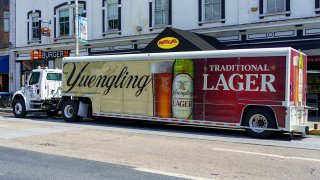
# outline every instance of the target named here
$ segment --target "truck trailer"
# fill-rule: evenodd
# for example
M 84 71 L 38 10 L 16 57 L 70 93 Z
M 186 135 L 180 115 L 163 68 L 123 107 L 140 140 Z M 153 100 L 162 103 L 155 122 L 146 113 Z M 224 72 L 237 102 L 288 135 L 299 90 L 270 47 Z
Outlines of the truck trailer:
M 52 82 L 48 76 L 49 69 L 34 70 L 31 75 L 24 91 L 18 91 L 13 98 L 13 109 L 16 117 L 24 117 L 28 111 L 45 111 L 49 114 L 54 114 L 61 111 L 65 121 L 72 122 L 79 121 L 84 117 L 106 117 L 123 118 L 168 123 L 181 124 L 210 127 L 237 128 L 245 129 L 250 136 L 261 138 L 266 138 L 276 131 L 305 134 L 308 130 L 307 121 L 308 108 L 306 104 L 306 65 L 307 60 L 306 55 L 292 48 L 264 48 L 262 49 L 220 50 L 210 51 L 180 52 L 94 56 L 68 57 L 63 59 L 62 80 L 61 87 L 58 87 L 60 81 Z M 35 82 L 33 76 L 43 70 L 44 74 Z M 32 104 L 38 105 L 39 109 L 35 109 Z

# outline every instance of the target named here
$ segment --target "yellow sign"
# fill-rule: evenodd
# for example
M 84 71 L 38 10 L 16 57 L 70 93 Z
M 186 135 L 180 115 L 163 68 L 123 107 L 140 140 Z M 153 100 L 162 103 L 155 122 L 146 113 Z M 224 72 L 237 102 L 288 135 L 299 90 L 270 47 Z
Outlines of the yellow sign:
M 171 37 L 167 37 L 160 39 L 157 43 L 158 47 L 162 49 L 170 49 L 174 48 L 179 45 L 179 40 L 177 38 Z

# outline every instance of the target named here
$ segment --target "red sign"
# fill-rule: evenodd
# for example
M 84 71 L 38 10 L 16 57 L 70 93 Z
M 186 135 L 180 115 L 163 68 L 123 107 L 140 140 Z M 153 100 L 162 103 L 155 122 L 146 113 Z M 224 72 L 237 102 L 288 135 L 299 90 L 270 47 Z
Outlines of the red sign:
M 30 55 L 32 60 L 38 60 L 42 59 L 42 56 L 43 52 L 39 50 L 35 50 L 31 52 Z

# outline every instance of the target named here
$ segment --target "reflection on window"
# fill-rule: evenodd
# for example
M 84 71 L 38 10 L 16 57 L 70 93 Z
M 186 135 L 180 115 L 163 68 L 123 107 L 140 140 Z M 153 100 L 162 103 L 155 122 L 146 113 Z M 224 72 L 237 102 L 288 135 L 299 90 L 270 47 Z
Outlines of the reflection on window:
M 62 80 L 62 74 L 60 73 L 48 73 L 47 76 L 47 80 L 60 81 Z
M 169 0 L 155 0 L 155 25 L 157 26 L 168 25 L 169 19 Z
M 212 20 L 221 19 L 221 0 L 204 0 L 204 20 Z
M 40 31 L 39 27 L 40 29 L 39 22 L 39 18 L 37 17 L 32 17 L 32 39 L 39 39 L 40 35 Z
M 267 0 L 267 13 L 270 13 L 281 12 L 285 11 L 285 0 Z
M 30 78 L 29 85 L 33 85 L 38 83 L 40 78 L 40 72 L 33 72 Z
M 118 3 L 116 2 L 108 2 L 107 7 L 107 20 L 108 30 L 114 30 L 118 29 L 119 25 L 118 12 Z
M 69 34 L 69 26 L 70 28 L 69 23 L 69 9 L 64 9 L 66 10 L 60 10 L 59 13 L 59 26 L 60 36 L 68 36 Z
M 10 15 L 9 11 L 2 11 L 4 12 L 3 17 L 3 28 L 4 32 L 9 32 L 10 26 L 10 21 L 9 23 Z

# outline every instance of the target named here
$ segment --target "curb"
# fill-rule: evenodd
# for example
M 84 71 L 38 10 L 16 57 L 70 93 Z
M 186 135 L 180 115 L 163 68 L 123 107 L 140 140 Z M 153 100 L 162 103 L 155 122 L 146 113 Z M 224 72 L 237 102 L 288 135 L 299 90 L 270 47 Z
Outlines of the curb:
M 316 130 L 310 130 L 308 134 L 311 135 L 320 135 L 320 130 L 318 129 Z
M 311 135 L 319 135 L 320 137 L 320 129 L 314 129 L 314 124 L 318 124 L 320 122 L 316 123 L 318 122 L 309 122 L 309 128 L 313 130 L 308 131 L 310 132 L 306 134 Z M 10 108 L 0 108 L 0 113 L 13 113 L 13 110 Z

